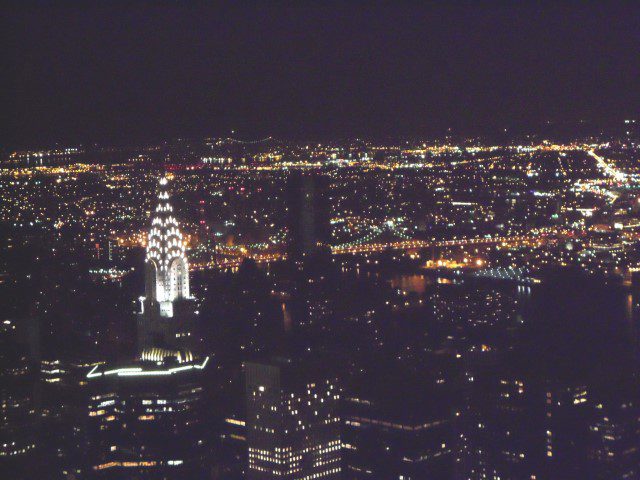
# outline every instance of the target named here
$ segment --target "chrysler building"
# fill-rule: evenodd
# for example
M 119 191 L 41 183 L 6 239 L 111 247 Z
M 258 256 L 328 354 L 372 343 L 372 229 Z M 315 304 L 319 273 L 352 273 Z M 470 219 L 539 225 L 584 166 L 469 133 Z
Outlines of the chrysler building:
M 190 298 L 188 261 L 186 256 L 184 240 L 173 212 L 173 208 L 169 201 L 168 182 L 167 177 L 162 177 L 159 182 L 158 201 L 152 216 L 151 227 L 149 232 L 145 262 L 145 289 L 146 299 L 151 303 L 157 303 L 159 307 L 159 314 L 164 317 L 173 317 L 173 303 L 177 300 Z
M 145 297 L 140 297 L 141 309 L 138 321 L 138 341 L 140 350 L 160 347 L 164 348 L 177 347 L 183 348 L 191 346 L 195 341 L 193 328 L 195 324 L 194 299 L 190 294 L 189 277 L 189 269 L 185 242 L 170 201 L 168 178 L 164 176 L 159 179 L 157 198 L 157 202 L 151 216 L 151 221 L 146 250 L 145 267 Z

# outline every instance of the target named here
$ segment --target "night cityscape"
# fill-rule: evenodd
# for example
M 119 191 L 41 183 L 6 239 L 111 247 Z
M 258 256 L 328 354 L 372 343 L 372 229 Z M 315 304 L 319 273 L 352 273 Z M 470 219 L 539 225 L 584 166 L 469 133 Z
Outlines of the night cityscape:
M 640 480 L 640 5 L 632 3 L 382 2 L 33 2 L 7 2 L 0 22 L 6 63 L 2 101 L 5 123 L 0 142 L 0 479 L 69 480 L 574 480 Z

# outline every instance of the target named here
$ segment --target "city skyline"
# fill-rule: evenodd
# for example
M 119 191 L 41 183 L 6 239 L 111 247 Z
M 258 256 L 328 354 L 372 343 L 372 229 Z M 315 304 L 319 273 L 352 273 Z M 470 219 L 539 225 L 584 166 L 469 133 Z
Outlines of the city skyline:
M 639 9 L 633 3 L 371 2 L 163 2 L 10 2 L 0 23 L 8 64 L 2 101 L 8 125 L 0 137 L 0 477 L 15 480 L 629 480 L 640 478 L 640 194 Z

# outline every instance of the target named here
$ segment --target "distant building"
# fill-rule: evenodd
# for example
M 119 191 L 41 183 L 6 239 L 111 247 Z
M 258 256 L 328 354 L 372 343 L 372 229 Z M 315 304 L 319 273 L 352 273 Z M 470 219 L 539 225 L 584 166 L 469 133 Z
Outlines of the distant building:
M 323 185 L 323 178 L 318 175 L 296 171 L 290 174 L 287 187 L 288 225 L 289 235 L 289 254 L 291 258 L 298 260 L 315 251 L 320 247 L 329 243 L 331 234 L 329 220 L 328 206 Z
M 248 469 L 247 480 L 282 479 L 286 480 L 341 479 L 341 452 L 340 419 L 337 412 L 340 395 L 335 380 L 321 375 L 314 375 L 285 359 L 278 359 L 268 363 L 246 363 L 246 374 Z

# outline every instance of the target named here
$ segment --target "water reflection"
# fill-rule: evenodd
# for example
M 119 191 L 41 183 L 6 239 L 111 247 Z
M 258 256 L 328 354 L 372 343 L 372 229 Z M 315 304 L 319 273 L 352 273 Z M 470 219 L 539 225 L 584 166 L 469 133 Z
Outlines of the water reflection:
M 417 294 L 422 295 L 426 292 L 427 288 L 434 283 L 433 279 L 424 275 L 416 274 L 410 275 L 401 275 L 392 277 L 390 281 L 392 287 L 398 289 Z

